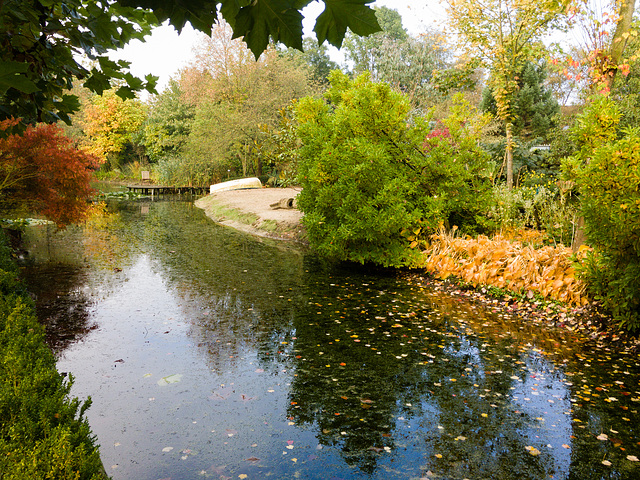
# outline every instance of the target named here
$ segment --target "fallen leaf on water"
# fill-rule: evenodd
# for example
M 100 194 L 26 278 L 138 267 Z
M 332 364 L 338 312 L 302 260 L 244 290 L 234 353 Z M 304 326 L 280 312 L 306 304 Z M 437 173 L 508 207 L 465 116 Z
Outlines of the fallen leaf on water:
M 164 452 L 168 452 L 172 450 L 173 450 L 174 447 L 165 447 L 161 450 Z
M 295 463 L 297 462 L 297 458 L 292 458 L 291 461 Z
M 606 434 L 602 433 L 596 437 L 597 439 L 603 441 L 608 440 L 608 436 Z
M 380 447 L 379 447 L 372 446 L 367 449 L 378 453 L 379 452 L 383 451 L 384 449 Z
M 444 457 L 440 454 L 435 454 L 435 457 L 440 459 L 440 458 Z
M 639 460 L 637 456 L 632 455 L 628 455 L 626 458 L 631 461 L 636 462 L 640 461 Z
M 227 436 L 231 437 L 239 432 L 236 431 L 238 430 L 230 429 L 226 429 L 225 431 L 227 435 Z
M 541 453 L 537 448 L 530 446 L 526 446 L 525 448 L 531 455 L 536 456 L 540 454 Z
M 247 477 L 247 475 L 245 474 L 240 474 L 237 476 L 241 479 L 246 479 Z
M 166 376 L 160 379 L 157 383 L 160 386 L 167 386 L 167 385 L 176 383 L 180 382 L 183 375 L 181 374 L 174 374 L 172 375 Z
M 258 462 L 260 459 L 256 457 L 250 457 L 246 459 L 245 460 L 245 461 L 252 462 Z
M 611 466 L 612 464 L 611 462 L 607 460 L 603 460 L 601 463 L 606 466 Z
M 566 449 L 570 449 L 571 447 L 567 444 L 562 444 L 562 446 Z

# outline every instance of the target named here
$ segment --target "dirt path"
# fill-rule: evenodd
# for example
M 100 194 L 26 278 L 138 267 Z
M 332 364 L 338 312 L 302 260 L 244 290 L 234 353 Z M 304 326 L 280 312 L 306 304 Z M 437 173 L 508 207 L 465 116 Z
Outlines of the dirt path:
M 285 198 L 295 198 L 302 188 L 257 188 L 226 191 L 208 195 L 197 200 L 194 205 L 204 210 L 207 216 L 218 223 L 252 234 L 272 238 L 304 242 L 304 232 L 301 224 L 302 212 L 295 208 L 291 209 L 273 209 L 270 205 L 276 203 Z

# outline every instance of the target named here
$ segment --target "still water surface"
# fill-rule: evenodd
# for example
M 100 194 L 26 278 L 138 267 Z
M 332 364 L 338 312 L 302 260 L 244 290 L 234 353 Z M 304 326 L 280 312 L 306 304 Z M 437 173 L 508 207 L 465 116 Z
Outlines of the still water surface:
M 532 479 L 640 479 L 639 369 L 637 356 L 610 352 L 569 333 L 541 331 L 453 297 L 420 286 L 400 274 L 324 264 L 310 254 L 282 244 L 264 241 L 214 224 L 189 202 L 169 201 L 152 202 L 113 203 L 110 214 L 85 226 L 56 233 L 45 227 L 32 227 L 27 236 L 31 264 L 24 267 L 24 276 L 38 300 L 39 315 L 48 328 L 48 340 L 57 353 L 59 370 L 74 375 L 73 395 L 94 400 L 87 414 L 108 473 L 116 480 L 201 479 Z

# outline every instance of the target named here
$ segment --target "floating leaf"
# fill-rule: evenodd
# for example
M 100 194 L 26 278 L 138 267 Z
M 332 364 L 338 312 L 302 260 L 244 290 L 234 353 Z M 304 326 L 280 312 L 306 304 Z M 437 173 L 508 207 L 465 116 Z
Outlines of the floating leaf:
M 183 375 L 181 374 L 174 374 L 162 378 L 156 383 L 160 386 L 165 386 L 176 383 L 180 382 Z
M 535 456 L 540 455 L 541 452 L 536 448 L 532 446 L 526 446 L 525 448 L 531 455 Z

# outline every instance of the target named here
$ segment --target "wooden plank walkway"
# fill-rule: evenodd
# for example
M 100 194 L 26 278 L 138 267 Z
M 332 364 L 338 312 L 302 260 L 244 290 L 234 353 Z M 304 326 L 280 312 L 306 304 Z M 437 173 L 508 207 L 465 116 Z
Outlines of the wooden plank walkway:
M 184 186 L 180 187 L 149 184 L 136 184 L 134 185 L 127 185 L 129 192 L 140 193 L 154 197 L 156 195 L 160 196 L 161 195 L 189 194 L 193 195 L 200 194 L 207 194 L 209 187 L 196 187 Z

